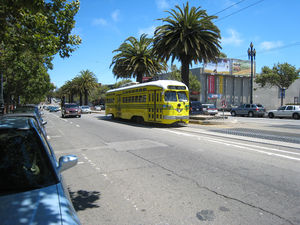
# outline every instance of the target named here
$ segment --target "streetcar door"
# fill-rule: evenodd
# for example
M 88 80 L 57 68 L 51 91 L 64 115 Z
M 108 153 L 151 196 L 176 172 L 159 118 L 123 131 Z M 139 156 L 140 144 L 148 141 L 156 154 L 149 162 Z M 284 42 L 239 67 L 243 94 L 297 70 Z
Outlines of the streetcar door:
M 118 95 L 116 97 L 117 102 L 116 103 L 116 117 L 119 118 L 121 117 L 121 97 L 122 96 Z
M 151 121 L 156 121 L 156 106 L 157 108 L 156 103 L 156 90 L 152 91 L 149 91 L 148 94 L 148 120 Z

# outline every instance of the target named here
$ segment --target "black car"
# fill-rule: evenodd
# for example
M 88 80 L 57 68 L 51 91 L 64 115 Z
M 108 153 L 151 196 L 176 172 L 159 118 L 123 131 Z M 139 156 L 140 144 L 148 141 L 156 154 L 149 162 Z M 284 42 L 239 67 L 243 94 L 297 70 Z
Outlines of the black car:
M 190 104 L 190 115 L 204 114 L 202 113 L 204 113 L 203 108 L 203 106 L 201 102 L 199 101 L 191 101 Z

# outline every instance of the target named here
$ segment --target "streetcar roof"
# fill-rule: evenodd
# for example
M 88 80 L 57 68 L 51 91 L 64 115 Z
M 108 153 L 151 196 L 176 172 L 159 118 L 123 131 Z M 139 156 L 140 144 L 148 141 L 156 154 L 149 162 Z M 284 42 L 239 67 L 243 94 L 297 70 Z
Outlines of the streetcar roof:
M 154 81 L 142 83 L 134 85 L 118 88 L 107 91 L 107 93 L 118 91 L 125 90 L 133 88 L 137 88 L 149 86 L 154 86 L 162 88 L 163 90 L 168 89 L 168 86 L 185 86 L 186 88 L 186 90 L 188 90 L 187 86 L 183 83 L 175 80 L 156 80 L 158 81 Z

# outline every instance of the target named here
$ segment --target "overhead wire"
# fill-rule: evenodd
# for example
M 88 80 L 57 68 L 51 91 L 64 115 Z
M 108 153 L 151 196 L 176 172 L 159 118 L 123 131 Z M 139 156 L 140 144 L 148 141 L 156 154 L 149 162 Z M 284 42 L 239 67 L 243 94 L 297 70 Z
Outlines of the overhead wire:
M 226 16 L 220 18 L 216 20 L 216 22 L 220 22 L 219 21 L 229 17 L 242 11 L 258 4 L 264 1 L 265 0 L 260 0 L 256 2 L 253 2 L 255 3 L 249 5 L 234 12 Z M 219 11 L 221 12 L 225 11 L 227 8 L 231 8 L 229 7 L 226 8 L 226 9 Z M 237 4 L 237 3 L 233 5 L 231 6 L 233 6 Z M 239 1 L 238 3 L 240 3 Z
M 232 7 L 237 5 L 241 3 L 242 2 L 246 1 L 247 0 L 242 0 L 238 2 L 229 6 L 226 8 L 218 12 L 213 14 L 215 16 L 218 14 L 223 12 L 227 10 L 228 9 L 232 8 Z
M 298 41 L 296 42 L 282 46 L 276 48 L 272 48 L 265 50 L 255 52 L 259 54 L 259 55 L 270 52 L 279 50 L 295 46 L 300 45 L 300 41 Z M 244 57 L 247 55 L 245 54 L 241 55 L 233 58 L 239 58 Z

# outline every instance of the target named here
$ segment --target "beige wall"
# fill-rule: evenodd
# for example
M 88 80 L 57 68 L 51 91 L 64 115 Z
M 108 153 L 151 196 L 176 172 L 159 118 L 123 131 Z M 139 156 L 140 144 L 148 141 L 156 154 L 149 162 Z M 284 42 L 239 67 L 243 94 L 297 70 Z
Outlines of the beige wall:
M 274 109 L 278 108 L 281 104 L 281 99 L 279 93 L 279 88 L 277 87 L 271 87 L 273 88 L 268 87 L 260 88 L 254 81 L 253 101 L 255 103 L 260 103 L 264 105 L 267 110 Z M 292 103 L 294 103 L 294 97 L 298 97 L 298 101 L 300 104 L 300 79 L 298 79 L 286 90 L 285 97 L 283 100 L 283 104 Z

